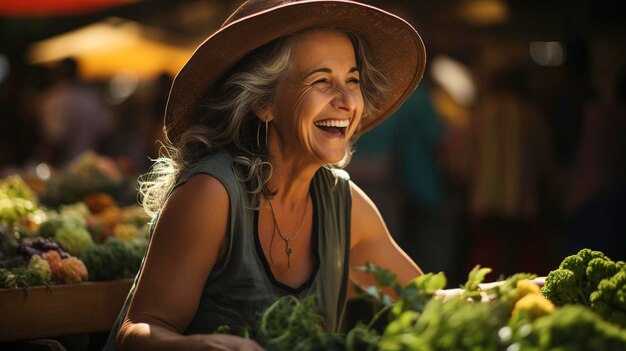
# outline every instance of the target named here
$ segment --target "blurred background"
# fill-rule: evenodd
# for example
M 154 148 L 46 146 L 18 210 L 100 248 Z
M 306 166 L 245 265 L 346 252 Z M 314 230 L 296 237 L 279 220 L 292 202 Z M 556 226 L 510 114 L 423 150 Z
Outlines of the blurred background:
M 626 49 L 622 2 L 617 0 L 439 0 L 363 1 L 400 15 L 415 26 L 425 40 L 428 56 L 426 79 L 395 116 L 359 140 L 349 173 L 375 201 L 395 238 L 425 271 L 445 271 L 451 287 L 460 283 L 475 263 L 494 268 L 493 277 L 522 271 L 545 275 L 565 257 L 583 247 L 601 250 L 614 260 L 626 258 Z M 198 44 L 213 33 L 242 0 L 3 0 L 0 4 L 0 178 L 18 173 L 32 184 L 44 182 L 88 150 L 112 159 L 128 173 L 138 175 L 147 171 L 160 146 L 163 113 L 171 81 Z

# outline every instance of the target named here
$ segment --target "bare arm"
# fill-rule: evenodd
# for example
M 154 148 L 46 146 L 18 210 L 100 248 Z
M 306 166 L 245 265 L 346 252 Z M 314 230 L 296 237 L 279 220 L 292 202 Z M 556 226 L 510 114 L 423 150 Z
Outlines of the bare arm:
M 351 268 L 365 265 L 367 261 L 388 269 L 397 275 L 398 282 L 404 285 L 423 273 L 420 269 L 396 243 L 391 236 L 376 206 L 360 188 L 351 182 L 352 206 L 351 227 L 350 278 L 352 282 L 364 287 L 373 285 L 376 281 L 371 275 L 357 271 Z
M 173 192 L 162 210 L 149 247 L 146 260 L 139 279 L 134 296 L 117 338 L 117 349 L 122 350 L 261 350 L 259 346 L 248 340 L 227 335 L 181 335 L 195 314 L 198 307 L 202 291 L 207 278 L 218 260 L 222 258 L 228 245 L 226 233 L 228 226 L 229 198 L 226 189 L 219 181 L 209 175 L 197 175 Z

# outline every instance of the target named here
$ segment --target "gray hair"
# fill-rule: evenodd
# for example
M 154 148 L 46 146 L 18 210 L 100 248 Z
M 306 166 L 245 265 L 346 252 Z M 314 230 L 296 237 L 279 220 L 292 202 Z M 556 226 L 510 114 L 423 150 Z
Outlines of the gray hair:
M 260 130 L 265 133 L 265 126 L 261 127 L 261 122 L 254 112 L 255 108 L 272 104 L 277 96 L 280 85 L 291 69 L 291 39 L 296 33 L 278 39 L 254 51 L 243 59 L 226 79 L 199 107 L 200 118 L 196 124 L 183 133 L 176 145 L 163 145 L 159 157 L 155 161 L 149 173 L 140 178 L 140 192 L 144 209 L 151 215 L 155 215 L 161 207 L 181 175 L 203 157 L 220 149 L 226 150 L 233 155 L 235 164 L 242 172 L 239 180 L 246 182 L 251 206 L 258 207 L 261 197 L 274 195 L 266 186 L 272 172 L 272 167 L 264 146 L 257 143 Z M 325 28 L 346 34 L 353 44 L 360 76 L 364 105 L 363 118 L 376 114 L 377 108 L 389 89 L 386 77 L 378 70 L 366 45 L 358 36 L 350 32 L 335 28 Z M 337 164 L 326 166 L 333 168 L 343 168 L 349 163 L 356 136 L 349 143 L 345 158 Z

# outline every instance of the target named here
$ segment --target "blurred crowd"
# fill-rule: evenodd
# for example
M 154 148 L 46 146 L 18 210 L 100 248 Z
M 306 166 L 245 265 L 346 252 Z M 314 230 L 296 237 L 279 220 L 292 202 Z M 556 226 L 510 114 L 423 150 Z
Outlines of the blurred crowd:
M 626 259 L 626 75 L 614 75 L 609 83 L 595 87 L 590 81 L 590 60 L 584 49 L 577 57 L 573 53 L 563 66 L 548 73 L 527 63 L 504 66 L 487 72 L 475 71 L 476 97 L 471 104 L 461 104 L 439 83 L 427 78 L 395 116 L 357 142 L 353 159 L 348 168 L 352 178 L 372 197 L 400 245 L 427 271 L 445 271 L 451 286 L 461 283 L 475 263 L 494 268 L 494 276 L 523 271 L 544 275 L 558 264 L 561 258 L 584 247 L 600 250 L 615 259 Z M 137 175 L 147 171 L 160 148 L 163 114 L 172 77 L 164 73 L 150 80 L 140 82 L 135 92 L 123 100 L 113 99 L 110 82 L 87 82 L 81 80 L 79 62 L 68 57 L 53 67 L 29 66 L 14 61 L 7 77 L 0 84 L 0 175 L 26 171 L 42 163 L 60 169 L 86 149 L 124 160 Z
M 452 99 L 442 86 L 429 81 L 423 83 L 392 119 L 358 141 L 354 158 L 348 168 L 352 178 L 370 194 L 401 246 L 427 271 L 444 271 L 453 285 L 464 282 L 468 271 L 476 264 L 493 268 L 493 278 L 518 272 L 531 272 L 543 275 L 558 266 L 561 258 L 586 247 L 601 251 L 616 259 L 626 260 L 626 70 L 602 86 L 591 84 L 589 77 L 589 57 L 576 57 L 573 53 L 568 63 L 561 68 L 556 89 L 536 86 L 541 71 L 529 65 L 511 65 L 492 71 L 480 79 L 484 82 L 474 103 L 469 106 L 461 106 Z
M 0 113 L 3 117 L 0 146 L 0 164 L 6 173 L 11 171 L 12 167 L 27 168 L 43 163 L 56 168 L 62 168 L 82 153 L 89 150 L 108 156 L 123 158 L 130 170 L 139 174 L 148 171 L 152 159 L 158 155 L 162 133 L 163 115 L 172 78 L 168 73 L 164 73 L 144 82 L 132 92 L 131 96 L 122 100 L 117 99 L 112 82 L 89 82 L 81 80 L 79 62 L 72 58 L 65 58 L 52 67 L 14 67 L 0 87 Z

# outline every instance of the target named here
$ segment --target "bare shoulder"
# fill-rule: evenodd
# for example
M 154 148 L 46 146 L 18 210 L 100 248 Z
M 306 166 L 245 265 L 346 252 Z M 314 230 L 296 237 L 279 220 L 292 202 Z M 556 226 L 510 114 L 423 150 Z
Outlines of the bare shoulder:
M 368 218 L 373 215 L 379 215 L 378 209 L 374 203 L 364 191 L 354 183 L 355 182 L 350 181 L 350 189 L 352 200 L 352 216 L 359 220 L 363 220 Z
M 356 245 L 364 239 L 369 240 L 372 236 L 383 235 L 387 234 L 387 230 L 381 215 L 373 201 L 369 197 L 361 188 L 357 186 L 354 182 L 350 181 L 350 188 L 352 199 L 351 222 L 352 247 Z
M 228 193 L 224 185 L 215 177 L 205 174 L 197 174 L 174 190 L 164 205 L 155 229 L 154 238 L 171 237 L 166 241 L 175 240 L 182 245 L 186 242 L 188 246 L 201 245 L 207 247 L 223 247 L 228 225 L 229 203 Z
M 164 205 L 159 217 L 154 234 L 155 239 L 164 236 L 172 237 L 172 240 L 183 241 L 191 245 L 199 243 L 206 243 L 208 239 L 212 244 L 221 244 L 225 236 L 226 232 L 229 209 L 229 199 L 227 191 L 223 184 L 214 177 L 206 174 L 197 174 L 174 190 Z
M 192 319 L 197 309 L 203 288 L 209 275 L 218 261 L 224 256 L 228 243 L 227 231 L 228 227 L 229 200 L 226 188 L 213 176 L 198 174 L 174 190 L 168 199 L 161 212 L 155 228 L 133 300 L 130 307 L 127 319 L 134 323 L 154 323 L 181 332 Z M 167 277 L 168 284 L 163 284 L 163 277 Z
M 186 182 L 175 189 L 165 204 L 164 210 L 168 210 L 172 207 L 181 207 L 189 209 L 198 205 L 206 205 L 221 206 L 228 205 L 229 201 L 227 190 L 223 184 L 217 179 L 210 175 L 201 173 L 193 176 Z

